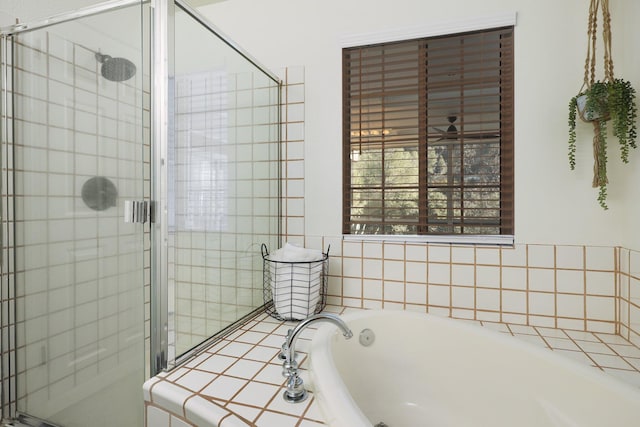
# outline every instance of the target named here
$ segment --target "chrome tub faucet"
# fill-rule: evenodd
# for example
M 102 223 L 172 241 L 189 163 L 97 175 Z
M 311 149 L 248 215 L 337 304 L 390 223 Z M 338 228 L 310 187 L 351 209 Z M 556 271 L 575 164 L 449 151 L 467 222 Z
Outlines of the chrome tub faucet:
M 283 376 L 287 378 L 286 385 L 286 389 L 283 394 L 285 401 L 292 403 L 303 402 L 307 397 L 307 392 L 304 387 L 304 384 L 298 373 L 298 364 L 295 360 L 295 344 L 298 337 L 303 330 L 312 323 L 323 322 L 333 323 L 341 330 L 343 335 L 346 339 L 350 339 L 353 335 L 351 330 L 339 316 L 327 313 L 321 313 L 309 317 L 301 321 L 287 336 L 285 342 L 282 347 L 283 352 L 285 355 L 283 365 Z

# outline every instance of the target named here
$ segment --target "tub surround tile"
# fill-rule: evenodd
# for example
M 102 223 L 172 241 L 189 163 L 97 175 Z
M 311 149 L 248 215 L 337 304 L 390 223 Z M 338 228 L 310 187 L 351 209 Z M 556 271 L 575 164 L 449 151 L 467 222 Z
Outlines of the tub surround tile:
M 243 418 L 249 420 L 255 420 L 262 411 L 261 408 L 247 406 L 245 405 L 231 403 L 226 407 L 231 411 L 232 411 L 239 416 Z
M 276 393 L 280 391 L 281 387 L 274 385 L 261 383 L 256 381 L 254 381 L 247 384 L 233 399 L 237 403 L 251 406 L 264 407 L 276 397 Z
M 184 402 L 194 394 L 190 391 L 184 388 L 178 383 L 174 383 L 164 380 L 155 384 L 151 390 L 151 397 L 154 404 L 172 413 L 173 414 L 184 415 L 183 408 Z
M 364 242 L 362 245 L 362 255 L 364 258 L 381 259 L 383 258 L 383 244 L 379 242 Z
M 147 406 L 146 411 L 146 423 L 148 426 L 159 427 L 170 427 L 170 422 L 171 414 L 163 409 L 153 406 Z
M 288 415 L 269 411 L 264 411 L 258 418 L 255 423 L 256 427 L 296 427 L 299 421 L 298 417 Z
M 423 263 L 427 261 L 427 245 L 418 245 L 406 244 L 406 258 L 408 261 L 423 262 Z
M 194 425 L 190 423 L 174 416 L 173 414 L 171 417 L 171 427 L 189 427 Z
M 341 240 L 341 236 L 315 236 L 325 243 L 330 241 L 339 246 L 341 255 L 335 255 L 330 258 L 329 288 L 327 298 L 329 304 L 359 308 L 404 308 L 416 305 L 424 305 L 424 311 L 457 317 L 481 320 L 498 320 L 506 322 L 610 333 L 619 333 L 632 342 L 640 343 L 640 272 L 640 257 L 639 252 L 619 247 L 598 247 L 570 245 L 517 244 L 512 247 L 492 247 L 457 245 L 357 241 L 352 239 Z M 500 289 L 499 306 L 482 299 L 480 289 Z M 470 305 L 468 295 L 456 287 L 476 288 L 475 305 Z M 427 285 L 426 296 L 415 298 L 412 289 L 421 284 Z
M 308 400 L 300 404 L 289 404 L 282 399 L 284 380 L 281 374 L 281 361 L 278 356 L 286 331 L 294 326 L 295 322 L 281 322 L 260 313 L 255 319 L 247 321 L 237 332 L 223 339 L 172 372 L 152 378 L 145 383 L 144 392 L 146 404 L 147 427 L 197 426 L 202 427 L 287 427 L 318 427 L 324 425 L 322 416 L 311 391 Z M 470 314 L 471 318 L 465 321 L 552 350 L 558 354 L 607 373 L 632 385 L 640 387 L 640 348 L 621 336 L 616 334 L 559 329 L 553 327 L 503 323 L 473 319 L 474 310 L 440 310 L 443 316 L 457 315 L 462 318 Z M 309 327 L 298 339 L 296 348 L 303 378 L 307 386 L 311 384 L 306 370 L 308 348 L 317 328 Z M 341 314 L 360 309 L 328 305 L 324 311 Z M 384 307 L 424 312 L 425 306 L 404 304 L 392 307 Z M 240 342 L 244 337 L 260 335 L 271 333 L 255 343 Z M 223 352 L 236 354 L 231 356 Z
M 235 415 L 204 398 L 200 396 L 192 396 L 184 403 L 184 409 L 185 417 L 196 425 L 199 426 L 207 426 L 211 425 L 215 426 L 221 423 L 221 421 L 230 416 L 235 419 Z
M 584 246 L 558 246 L 556 249 L 556 264 L 557 268 L 563 269 L 567 269 L 582 270 L 584 267 Z
M 548 268 L 550 269 L 555 267 L 555 246 L 549 245 L 527 245 L 527 264 L 529 267 Z
M 225 371 L 230 366 L 235 362 L 236 358 L 228 356 L 218 355 L 220 354 L 214 354 L 205 359 L 200 363 L 194 366 L 196 368 L 203 371 L 214 373 L 221 373 Z
M 249 382 L 245 379 L 243 379 L 227 376 L 220 376 L 212 381 L 201 393 L 205 396 L 210 397 L 217 400 L 228 401 Z

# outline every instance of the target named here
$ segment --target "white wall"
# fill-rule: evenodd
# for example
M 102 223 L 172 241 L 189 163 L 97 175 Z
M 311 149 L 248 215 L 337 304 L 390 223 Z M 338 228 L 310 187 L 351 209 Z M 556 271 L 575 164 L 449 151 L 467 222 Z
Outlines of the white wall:
M 591 188 L 592 170 L 591 137 L 589 125 L 581 124 L 578 131 L 577 171 L 569 171 L 567 156 L 567 107 L 569 99 L 579 90 L 582 83 L 586 41 L 587 2 L 583 0 L 542 0 L 534 2 L 527 0 L 450 0 L 445 2 L 432 0 L 396 0 L 392 1 L 348 0 L 303 1 L 299 0 L 230 0 L 199 9 L 220 29 L 269 68 L 278 69 L 290 65 L 303 65 L 306 71 L 305 118 L 305 206 L 307 235 L 339 235 L 341 231 L 341 117 L 341 38 L 356 34 L 432 25 L 517 11 L 516 43 L 516 242 L 541 243 L 639 246 L 640 228 L 633 222 L 640 214 L 640 205 L 634 198 L 639 175 L 638 153 L 632 153 L 631 164 L 623 166 L 612 147 L 610 154 L 609 211 L 603 211 L 596 202 L 597 190 Z M 634 17 L 640 16 L 640 4 L 628 2 L 612 2 L 613 26 L 613 53 L 618 75 L 631 81 L 639 89 L 640 61 L 633 52 L 640 41 L 640 36 L 634 31 Z
M 616 3 L 617 8 L 612 11 L 619 20 L 619 31 L 612 36 L 615 44 L 613 54 L 616 67 L 615 71 L 618 76 L 630 81 L 640 95 L 640 57 L 637 53 L 640 45 L 640 34 L 637 30 L 637 21 L 640 16 L 640 2 L 634 1 L 626 1 L 621 5 Z M 638 198 L 640 194 L 639 188 L 640 180 L 640 152 L 636 150 L 630 154 L 630 163 L 624 167 L 624 175 L 616 186 L 619 191 L 618 197 L 623 198 L 627 201 L 625 208 L 625 215 L 620 224 L 624 231 L 623 236 L 623 246 L 635 249 L 640 249 L 640 226 L 637 222 L 640 217 L 640 202 Z

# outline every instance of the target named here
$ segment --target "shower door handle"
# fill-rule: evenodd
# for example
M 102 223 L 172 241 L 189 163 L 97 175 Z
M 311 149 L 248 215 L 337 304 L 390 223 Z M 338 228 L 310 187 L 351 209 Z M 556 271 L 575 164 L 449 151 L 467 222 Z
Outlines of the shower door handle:
M 143 224 L 153 219 L 152 210 L 153 203 L 143 200 L 126 200 L 124 204 L 124 223 L 141 223 Z

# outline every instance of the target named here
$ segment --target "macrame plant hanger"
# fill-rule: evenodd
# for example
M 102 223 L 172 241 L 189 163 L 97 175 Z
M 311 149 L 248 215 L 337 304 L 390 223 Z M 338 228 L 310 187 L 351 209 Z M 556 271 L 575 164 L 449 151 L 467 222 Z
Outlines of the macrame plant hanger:
M 603 25 L 604 67 L 605 76 L 603 82 L 613 82 L 614 78 L 613 71 L 613 62 L 611 56 L 611 20 L 609 10 L 609 0 L 591 0 L 589 9 L 587 54 L 585 62 L 584 73 L 584 79 L 580 94 L 591 88 L 595 82 L 596 62 L 596 50 L 598 10 L 602 10 Z M 601 129 L 608 117 L 591 118 L 587 119 L 581 111 L 579 116 L 585 121 L 590 121 L 594 127 L 593 147 L 594 163 L 594 175 L 592 184 L 593 188 L 605 186 L 608 184 L 606 169 L 606 164 L 601 164 L 599 158 L 606 158 L 606 147 L 600 137 L 601 130 L 606 132 L 606 129 Z

